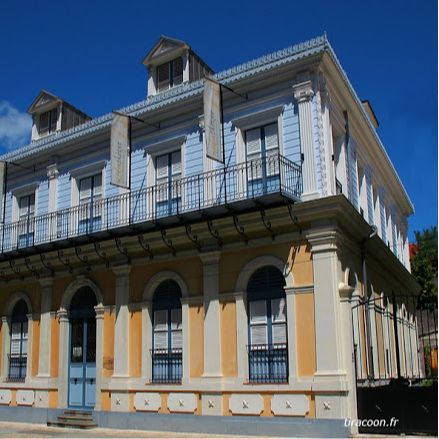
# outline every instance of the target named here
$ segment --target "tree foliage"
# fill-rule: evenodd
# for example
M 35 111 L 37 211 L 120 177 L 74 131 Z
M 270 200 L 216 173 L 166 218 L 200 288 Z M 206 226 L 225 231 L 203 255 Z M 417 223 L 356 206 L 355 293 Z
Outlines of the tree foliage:
M 420 232 L 415 230 L 415 237 L 416 239 L 414 255 L 411 260 L 412 273 L 416 278 L 421 287 L 421 295 L 424 303 L 431 303 L 437 301 L 438 277 L 438 251 L 437 228 L 435 226 Z

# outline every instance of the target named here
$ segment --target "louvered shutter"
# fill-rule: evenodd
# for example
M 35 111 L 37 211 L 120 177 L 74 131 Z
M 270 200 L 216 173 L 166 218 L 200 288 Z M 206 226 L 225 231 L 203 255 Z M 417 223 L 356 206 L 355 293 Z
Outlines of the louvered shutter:
M 166 184 L 168 181 L 168 161 L 169 157 L 166 153 L 166 155 L 158 156 L 156 159 L 156 181 L 157 187 L 157 201 L 164 201 L 168 199 L 168 185 Z
M 91 177 L 87 177 L 80 180 L 79 195 L 79 205 L 80 203 L 79 212 L 79 220 L 84 220 L 88 219 L 89 213 L 89 204 L 91 200 L 91 191 L 92 181 Z
M 268 343 L 267 324 L 267 318 L 266 301 L 261 300 L 259 301 L 252 301 L 249 303 L 250 307 L 250 345 L 265 345 Z
M 286 302 L 285 298 L 280 298 L 271 300 L 272 326 L 272 344 L 286 344 L 287 340 L 286 327 Z
M 159 310 L 154 312 L 154 349 L 168 349 L 168 310 Z
M 178 349 L 182 348 L 182 313 L 181 309 L 172 309 L 171 312 L 171 348 L 178 348 Z
M 56 107 L 55 109 L 51 110 L 50 115 L 50 132 L 52 132 L 56 131 L 57 123 L 58 111 Z
M 182 172 L 181 154 L 180 150 L 171 153 L 171 163 L 172 185 L 172 198 L 177 198 L 181 196 L 180 189 L 180 180 Z
M 261 153 L 261 141 L 260 136 L 261 131 L 259 127 L 256 129 L 248 130 L 246 133 L 246 141 L 247 157 L 247 161 L 250 162 L 248 179 L 251 180 L 258 179 L 262 177 L 262 170 L 260 161 Z
M 10 354 L 15 357 L 20 356 L 21 350 L 21 322 L 13 322 L 11 326 L 12 326 L 11 331 L 11 349 Z
M 264 128 L 265 134 L 266 163 L 267 175 L 271 176 L 279 174 L 278 151 L 279 153 L 278 131 L 278 127 L 276 122 L 275 124 L 269 125 Z

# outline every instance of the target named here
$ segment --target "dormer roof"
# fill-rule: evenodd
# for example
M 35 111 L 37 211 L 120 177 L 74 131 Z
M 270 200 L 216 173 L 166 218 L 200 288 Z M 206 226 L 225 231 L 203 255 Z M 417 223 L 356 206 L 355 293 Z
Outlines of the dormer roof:
M 46 90 L 42 89 L 29 107 L 27 111 L 30 114 L 43 113 L 53 108 L 62 103 L 63 105 L 67 106 L 71 109 L 76 113 L 81 115 L 85 119 L 90 119 L 92 118 L 68 102 L 56 95 Z
M 57 96 L 45 90 L 41 90 L 30 106 L 27 111 L 30 114 L 44 112 L 62 102 L 64 101 Z
M 159 63 L 166 62 L 170 58 L 176 56 L 177 53 L 181 53 L 191 50 L 190 46 L 185 42 L 181 40 L 162 35 L 145 57 L 142 62 L 146 66 Z

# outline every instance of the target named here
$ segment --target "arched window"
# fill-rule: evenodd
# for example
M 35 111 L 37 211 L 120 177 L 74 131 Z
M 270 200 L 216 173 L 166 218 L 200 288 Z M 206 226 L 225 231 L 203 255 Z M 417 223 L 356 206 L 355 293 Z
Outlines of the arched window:
M 26 376 L 27 356 L 27 352 L 28 348 L 27 344 L 28 338 L 28 318 L 27 320 L 28 309 L 24 300 L 19 300 L 16 304 L 13 309 L 11 321 L 11 336 L 9 362 L 9 370 L 8 379 L 11 381 L 24 381 Z
M 180 383 L 182 376 L 182 321 L 181 298 L 181 290 L 178 284 L 172 280 L 165 280 L 156 289 L 153 299 L 153 321 L 152 378 L 153 382 L 164 383 Z
M 288 382 L 288 362 L 287 329 L 285 282 L 284 276 L 276 267 L 266 266 L 257 270 L 250 279 L 247 287 L 249 320 L 248 325 L 249 349 L 249 382 Z

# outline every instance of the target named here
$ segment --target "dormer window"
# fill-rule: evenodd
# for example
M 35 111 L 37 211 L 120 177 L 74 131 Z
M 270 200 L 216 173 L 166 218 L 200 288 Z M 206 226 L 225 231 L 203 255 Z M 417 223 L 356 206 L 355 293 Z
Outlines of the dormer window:
M 205 76 L 213 74 L 212 69 L 203 62 L 200 57 L 193 52 L 188 44 L 183 41 L 168 37 L 162 36 L 143 60 L 143 64 L 147 67 L 149 75 L 148 82 L 148 96 L 152 96 L 184 83 L 198 80 Z
M 58 112 L 57 107 L 53 109 L 45 112 L 40 115 L 39 120 L 39 134 L 45 134 L 55 132 L 57 127 Z
M 179 57 L 166 63 L 162 64 L 157 67 L 157 76 L 158 92 L 163 91 L 180 84 L 183 82 L 183 62 L 182 57 Z

